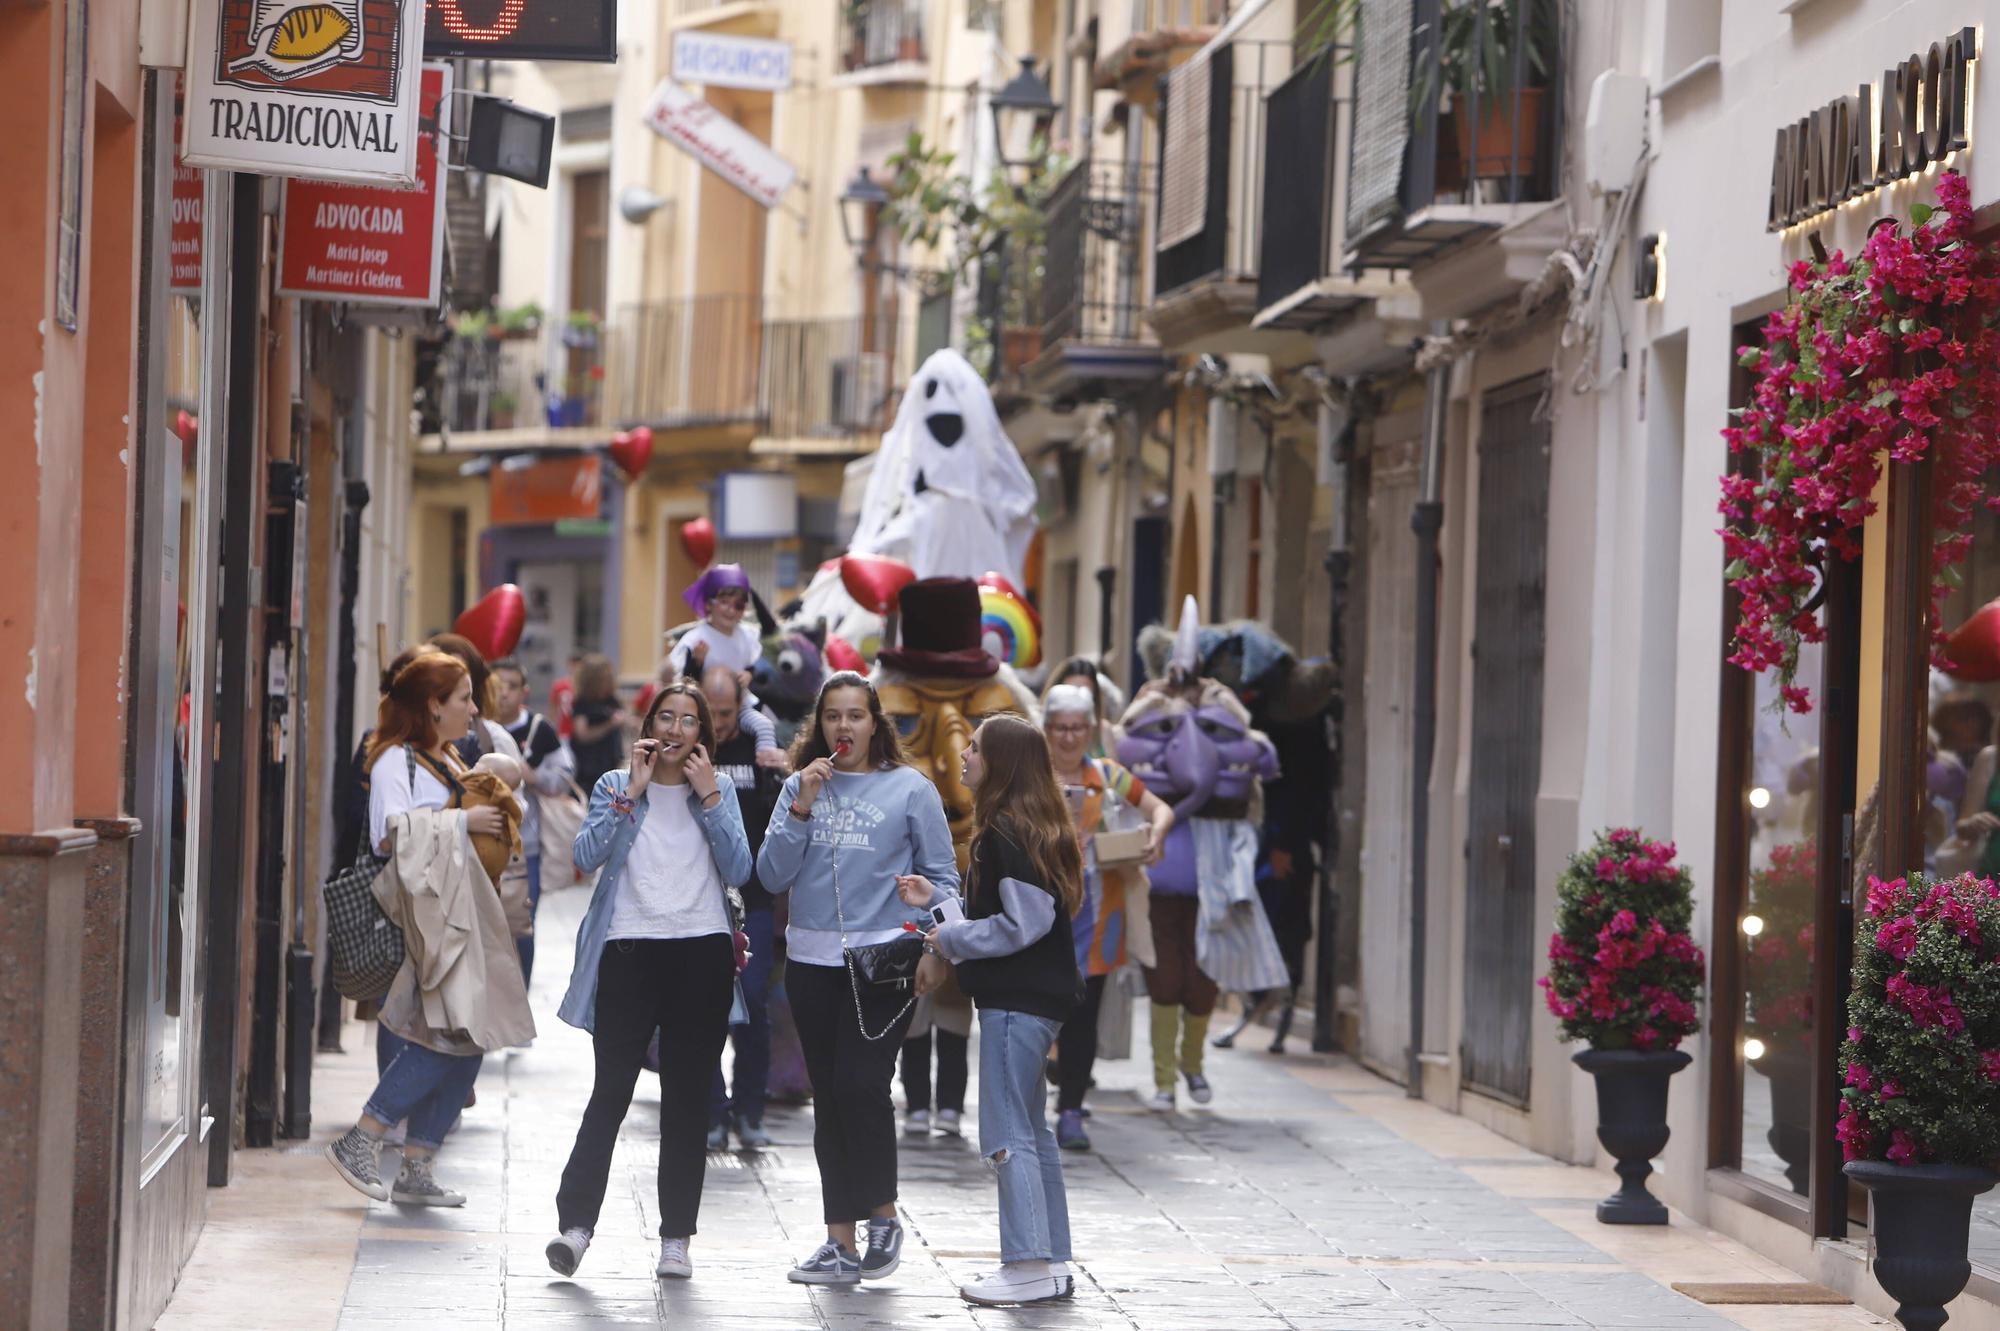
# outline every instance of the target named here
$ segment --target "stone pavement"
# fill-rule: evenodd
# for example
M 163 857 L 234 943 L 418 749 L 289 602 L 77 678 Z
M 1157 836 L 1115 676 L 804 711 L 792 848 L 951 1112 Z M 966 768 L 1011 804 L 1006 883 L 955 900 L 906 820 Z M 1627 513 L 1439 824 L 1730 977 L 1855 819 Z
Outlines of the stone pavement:
M 657 1089 L 643 1077 L 621 1140 L 600 1230 L 575 1280 L 556 1278 L 542 1256 L 554 1222 L 553 1197 L 591 1081 L 588 1038 L 554 1018 L 585 893 L 571 889 L 544 899 L 534 997 L 541 1034 L 532 1049 L 487 1059 L 473 1107 L 440 1156 L 439 1176 L 470 1197 L 462 1211 L 417 1211 L 367 1203 L 339 1182 L 317 1152 L 351 1121 L 373 1083 L 372 1026 L 349 1024 L 344 1055 L 321 1055 L 316 1067 L 312 1142 L 239 1154 L 237 1183 L 210 1196 L 210 1219 L 160 1327 L 175 1331 L 251 1329 L 557 1331 L 656 1325 L 750 1331 L 808 1328 L 1119 1328 L 1125 1331 L 1446 1331 L 1620 1328 L 1630 1331 L 1795 1331 L 1889 1325 L 1854 1307 L 1703 1307 L 1670 1290 L 1669 1281 L 1797 1280 L 1797 1275 L 1685 1220 L 1651 1231 L 1597 1226 L 1590 1207 L 1614 1184 L 1609 1173 L 1559 1164 L 1404 1094 L 1344 1059 L 1243 1050 L 1211 1053 L 1216 1103 L 1169 1117 L 1143 1111 L 1132 1092 L 1147 1079 L 1142 1020 L 1134 1059 L 1100 1064 L 1092 1130 L 1097 1150 L 1064 1157 L 1080 1275 L 1074 1302 L 1024 1310 L 973 1310 L 956 1296 L 956 1281 L 997 1261 L 994 1187 L 972 1141 L 903 1139 L 900 1203 L 910 1235 L 902 1270 L 888 1282 L 839 1291 L 789 1284 L 784 1270 L 822 1238 L 809 1109 L 772 1109 L 773 1151 L 711 1155 L 692 1281 L 655 1283 Z

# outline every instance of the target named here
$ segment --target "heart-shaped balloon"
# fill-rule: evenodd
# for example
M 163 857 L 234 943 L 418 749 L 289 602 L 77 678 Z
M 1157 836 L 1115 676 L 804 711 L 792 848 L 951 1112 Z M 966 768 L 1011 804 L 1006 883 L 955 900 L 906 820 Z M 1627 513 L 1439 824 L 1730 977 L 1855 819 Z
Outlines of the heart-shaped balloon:
M 639 426 L 615 434 L 609 448 L 614 461 L 629 481 L 637 481 L 645 472 L 652 454 L 653 444 L 653 433 L 649 427 Z
M 520 586 L 509 583 L 498 586 L 461 614 L 454 623 L 454 631 L 471 641 L 489 662 L 508 656 L 515 650 L 524 631 L 526 615 L 525 599 Z
M 893 610 L 902 589 L 917 578 L 914 569 L 900 560 L 873 554 L 848 554 L 841 558 L 841 576 L 844 587 L 859 605 L 878 614 L 886 614 Z
M 2000 682 L 2000 598 L 1982 607 L 1949 635 L 1946 642 L 1946 654 L 1953 663 L 1950 673 L 1955 679 L 1970 682 Z
M 172 430 L 184 444 L 193 444 L 198 436 L 199 430 L 199 419 L 184 409 L 178 409 Z
M 711 521 L 706 516 L 694 518 L 682 524 L 680 528 L 680 539 L 684 553 L 700 568 L 706 568 L 714 559 L 717 539 L 715 529 Z
M 830 671 L 851 671 L 857 673 L 866 673 L 866 663 L 862 654 L 855 646 L 843 639 L 835 637 L 828 639 L 823 654 L 824 662 Z

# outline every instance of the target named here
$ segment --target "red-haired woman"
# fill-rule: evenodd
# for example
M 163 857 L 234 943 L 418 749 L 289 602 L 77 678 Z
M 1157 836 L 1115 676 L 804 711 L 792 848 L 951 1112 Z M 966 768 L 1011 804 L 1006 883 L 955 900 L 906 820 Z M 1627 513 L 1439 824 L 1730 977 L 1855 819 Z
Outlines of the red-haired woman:
M 465 1197 L 438 1185 L 431 1170 L 434 1153 L 463 1106 L 486 1051 L 533 1038 L 525 988 L 497 896 L 468 846 L 461 855 L 432 857 L 434 875 L 456 872 L 457 877 L 413 883 L 400 862 L 384 867 L 402 893 L 422 888 L 435 894 L 448 926 L 471 929 L 475 939 L 449 965 L 425 965 L 426 991 L 418 994 L 419 963 L 427 959 L 424 934 L 405 919 L 405 962 L 382 1005 L 381 1023 L 403 1040 L 355 1126 L 326 1150 L 341 1178 L 369 1197 L 412 1205 L 459 1206 Z M 400 844 L 418 838 L 497 834 L 503 830 L 500 811 L 489 807 L 445 815 L 457 801 L 461 765 L 452 743 L 467 732 L 477 714 L 469 674 L 461 661 L 437 651 L 420 651 L 398 669 L 383 696 L 369 750 L 369 842 L 377 856 L 396 857 Z M 378 1155 L 390 1126 L 408 1119 L 401 1172 L 392 1187 L 380 1178 Z

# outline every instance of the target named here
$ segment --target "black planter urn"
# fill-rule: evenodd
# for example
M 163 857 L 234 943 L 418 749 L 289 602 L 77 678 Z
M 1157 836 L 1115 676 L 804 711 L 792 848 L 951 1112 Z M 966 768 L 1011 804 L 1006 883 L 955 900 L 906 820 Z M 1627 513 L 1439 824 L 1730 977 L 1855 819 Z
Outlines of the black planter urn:
M 1650 1162 L 1664 1147 L 1671 1136 L 1666 1116 L 1670 1078 L 1693 1060 L 1685 1051 L 1600 1050 L 1593 1048 L 1573 1055 L 1573 1062 L 1594 1077 L 1598 1103 L 1598 1140 L 1617 1161 L 1620 1189 L 1596 1205 L 1596 1218 L 1603 1224 L 1668 1224 L 1668 1209 L 1647 1191 L 1645 1183 L 1652 1171 Z
M 1962 1293 L 1970 1277 L 1968 1246 L 1970 1214 L 1974 1198 L 1994 1187 L 2000 1176 L 1983 1168 L 1949 1165 L 1902 1166 L 1882 1161 L 1852 1161 L 1843 1166 L 1847 1176 L 1869 1189 L 1871 1197 L 1872 1269 L 1882 1289 L 1899 1303 L 1897 1318 L 1908 1331 L 1934 1331 L 1948 1320 L 1944 1306 Z

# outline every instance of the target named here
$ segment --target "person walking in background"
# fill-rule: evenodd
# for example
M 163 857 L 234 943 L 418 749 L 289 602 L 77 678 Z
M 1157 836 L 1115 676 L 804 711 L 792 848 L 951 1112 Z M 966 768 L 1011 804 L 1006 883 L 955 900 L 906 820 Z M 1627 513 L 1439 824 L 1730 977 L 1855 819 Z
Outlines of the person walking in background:
M 1072 919 L 1073 940 L 1086 988 L 1081 1006 L 1063 1025 L 1058 1045 L 1058 1145 L 1067 1150 L 1088 1150 L 1090 1145 L 1083 1110 L 1097 1055 L 1099 1017 L 1108 979 L 1127 963 L 1128 950 L 1145 965 L 1154 962 L 1148 918 L 1146 866 L 1158 861 L 1174 822 L 1174 809 L 1147 790 L 1137 777 L 1113 759 L 1087 756 L 1098 730 L 1095 695 L 1078 684 L 1056 684 L 1043 698 L 1043 724 L 1055 775 L 1073 810 L 1084 862 L 1084 893 Z M 1142 825 L 1146 837 L 1141 858 L 1112 865 L 1099 862 L 1096 834 L 1120 830 L 1126 822 Z
M 911 983 L 876 983 L 864 977 L 857 953 L 890 968 L 883 945 L 915 944 L 904 926 L 925 918 L 898 899 L 897 876 L 922 873 L 942 899 L 957 888 L 955 851 L 936 786 L 908 764 L 874 688 L 859 673 L 837 672 L 824 681 L 809 725 L 795 738 L 792 765 L 758 857 L 758 878 L 769 892 L 789 895 L 787 987 L 814 1091 L 815 1145 L 828 1240 L 788 1273 L 799 1283 L 846 1284 L 888 1276 L 899 1265 L 904 1233 L 897 1214 L 896 1128 L 890 1082 L 914 1000 L 941 983 L 944 965 L 932 956 L 921 959 Z M 866 1221 L 866 1253 L 856 1251 L 856 1223 Z
M 960 1287 L 963 1299 L 982 1305 L 1031 1304 L 1069 1297 L 1074 1289 L 1069 1221 L 1059 1148 L 1046 1120 L 1045 1062 L 1061 1025 L 1079 1005 L 1082 989 L 1070 924 L 1083 896 L 1083 862 L 1070 811 L 1057 783 L 1044 734 L 1023 718 L 1001 715 L 985 720 L 962 754 L 963 780 L 974 792 L 973 858 L 966 880 L 963 918 L 948 919 L 926 934 L 926 944 L 958 967 L 961 983 L 976 1005 L 980 1027 L 980 1150 L 996 1170 L 1002 1266 Z M 897 887 L 907 905 L 925 905 L 937 895 L 931 884 L 911 875 Z
M 615 669 L 608 657 L 594 653 L 584 656 L 577 671 L 570 742 L 578 785 L 585 791 L 594 791 L 599 778 L 619 765 L 623 755 L 626 734 L 633 724 L 633 716 L 617 698 Z
M 1114 753 L 1119 733 L 1114 718 L 1122 711 L 1123 698 L 1112 683 L 1103 676 L 1097 662 L 1091 657 L 1080 655 L 1065 659 L 1050 672 L 1045 691 L 1067 685 L 1083 688 L 1090 694 L 1093 708 L 1093 733 L 1086 754 L 1092 758 L 1101 758 Z
M 432 847 L 471 835 L 496 835 L 505 826 L 500 810 L 489 807 L 445 814 L 456 804 L 460 767 L 452 738 L 465 733 L 476 717 L 470 678 L 463 664 L 439 651 L 419 651 L 396 673 L 381 703 L 370 746 L 369 838 L 376 854 L 393 860 L 382 872 L 398 876 L 389 902 L 422 891 L 433 903 L 426 911 L 401 912 L 406 958 L 383 1003 L 380 1023 L 398 1042 L 358 1122 L 327 1148 L 326 1155 L 345 1182 L 372 1199 L 427 1206 L 460 1206 L 466 1198 L 435 1181 L 434 1156 L 467 1100 L 486 1051 L 532 1039 L 534 1030 L 522 978 L 497 900 L 477 859 L 465 845 L 456 854 Z M 379 1177 L 380 1150 L 391 1126 L 408 1120 L 401 1171 L 392 1187 Z M 442 922 L 432 929 L 419 924 L 434 915 Z
M 726 1085 L 718 1057 L 711 1081 L 707 1146 L 711 1150 L 726 1150 L 732 1126 L 744 1148 L 761 1150 L 772 1143 L 763 1121 L 771 1048 L 768 991 L 774 962 L 774 903 L 753 872 L 741 888 L 745 910 L 743 931 L 748 940 L 748 961 L 739 979 L 746 1019 L 730 1028 L 735 1057 L 731 1082 Z M 718 774 L 733 786 L 740 805 L 752 855 L 760 852 L 783 777 L 756 762 L 756 739 L 739 726 L 744 693 L 736 672 L 714 665 L 704 673 L 701 683 L 715 730 L 714 766 Z
M 571 775 L 571 758 L 553 723 L 541 714 L 528 710 L 529 688 L 523 668 L 513 657 L 496 662 L 492 669 L 495 693 L 495 720 L 515 743 L 530 774 L 523 791 L 525 810 L 522 833 L 527 874 L 529 931 L 516 940 L 525 979 L 531 978 L 535 951 L 533 922 L 542 892 L 541 804 L 543 795 L 553 795 L 566 787 Z
M 557 1196 L 559 1234 L 545 1249 L 552 1269 L 572 1276 L 594 1234 L 607 1188 L 614 1146 L 650 1041 L 659 1036 L 661 1101 L 657 1182 L 662 1248 L 655 1275 L 681 1279 L 693 1275 L 689 1247 L 696 1228 L 706 1167 L 705 1124 L 709 1078 L 727 1034 L 743 910 L 737 889 L 751 874 L 752 861 L 734 786 L 718 777 L 710 757 L 717 740 L 705 697 L 698 687 L 684 680 L 662 688 L 641 723 L 626 772 L 606 772 L 593 787 L 590 814 L 576 842 L 575 862 L 586 871 L 603 868 L 577 937 L 575 969 L 558 1014 L 566 1022 L 592 1032 L 595 1080 Z
M 549 704 L 559 736 L 565 740 L 571 739 L 573 728 L 573 716 L 576 687 L 575 683 L 585 656 L 578 652 L 571 652 L 567 661 L 567 673 L 553 681 L 550 688 Z
M 963 1137 L 962 1117 L 969 1079 L 969 1061 L 971 1006 L 948 980 L 937 992 L 924 996 L 917 1004 L 900 1056 L 900 1076 L 905 1098 L 905 1135 L 926 1138 L 934 1126 L 940 1134 L 955 1138 Z M 936 1053 L 935 1099 L 931 1074 L 933 1049 Z M 957 1001 L 946 1001 L 948 993 Z

